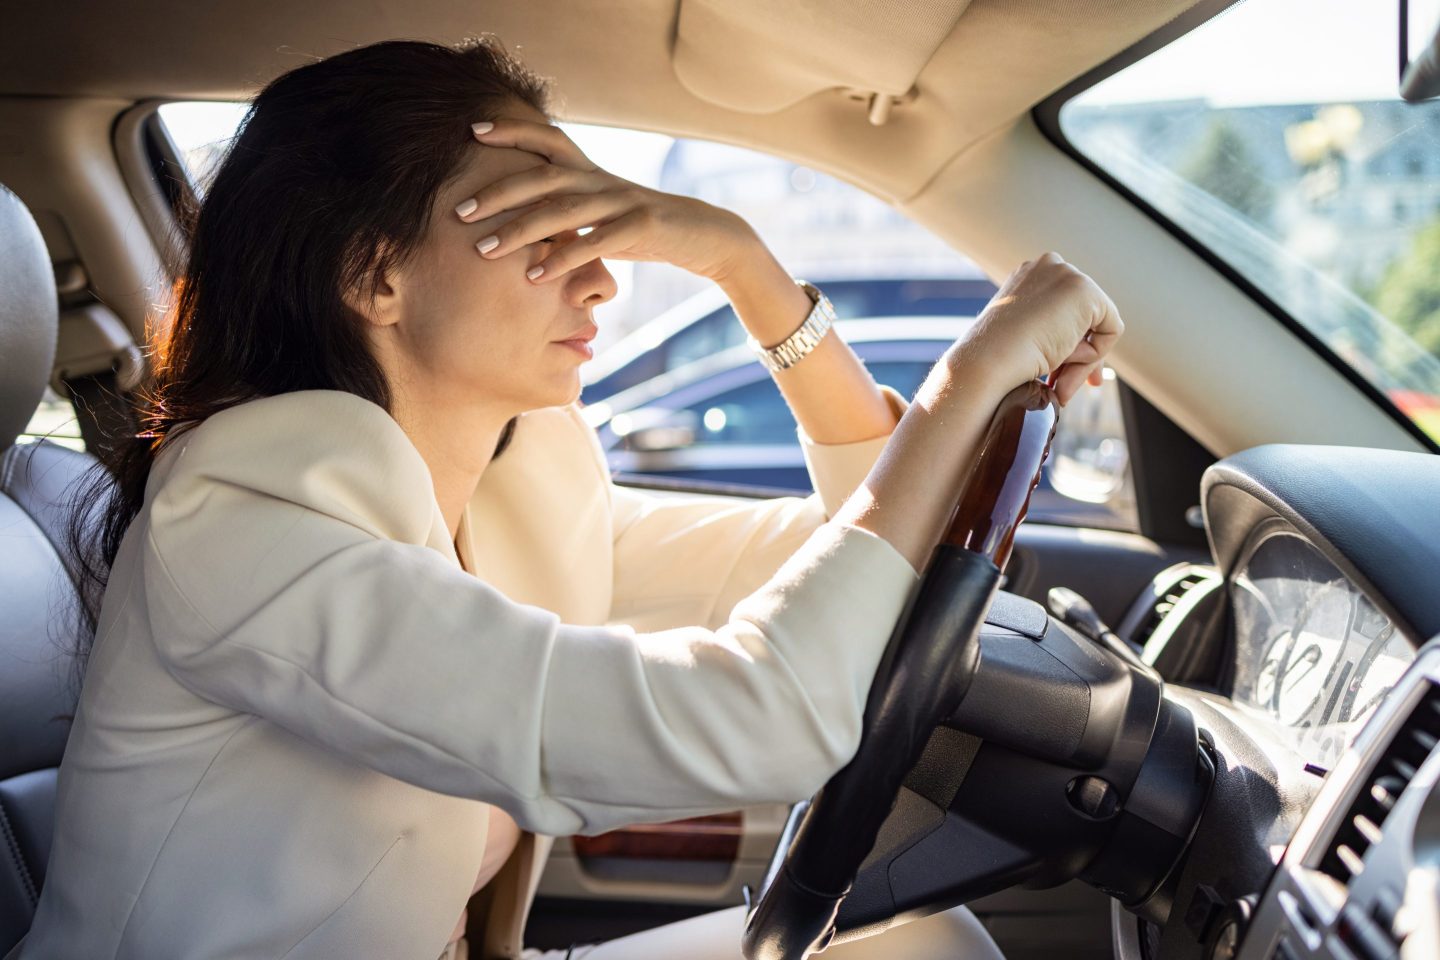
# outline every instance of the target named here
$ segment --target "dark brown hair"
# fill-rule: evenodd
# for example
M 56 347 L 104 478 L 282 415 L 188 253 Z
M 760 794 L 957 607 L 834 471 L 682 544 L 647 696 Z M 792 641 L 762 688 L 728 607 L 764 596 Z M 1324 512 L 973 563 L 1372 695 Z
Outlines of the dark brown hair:
M 142 508 L 147 481 L 156 456 L 181 425 L 193 425 L 226 408 L 257 398 L 312 388 L 348 391 L 390 410 L 391 391 L 369 347 L 362 322 L 344 302 L 342 290 L 372 301 L 382 272 L 406 263 L 425 237 L 435 196 L 461 172 L 465 151 L 475 144 L 469 125 L 522 102 L 549 116 L 550 85 L 511 56 L 491 33 L 451 46 L 408 40 L 384 41 L 337 54 L 284 73 L 255 96 L 229 149 L 212 176 L 201 204 L 184 203 L 178 217 L 187 256 L 156 338 L 147 381 L 134 397 L 137 431 L 104 451 L 109 470 L 94 469 L 76 499 L 70 519 L 70 547 L 78 574 L 80 627 L 74 641 L 77 678 L 83 674 L 111 565 L 127 528 Z M 509 444 L 516 421 L 510 420 L 500 435 L 496 456 Z

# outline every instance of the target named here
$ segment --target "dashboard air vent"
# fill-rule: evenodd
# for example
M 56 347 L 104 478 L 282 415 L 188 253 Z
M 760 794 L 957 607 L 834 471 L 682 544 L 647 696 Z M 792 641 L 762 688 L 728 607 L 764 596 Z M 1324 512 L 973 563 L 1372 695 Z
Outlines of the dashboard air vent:
M 1321 861 L 1319 869 L 1345 886 L 1363 870 L 1363 858 L 1367 850 L 1380 839 L 1382 824 L 1417 771 L 1440 741 L 1440 688 L 1428 681 L 1424 694 L 1412 713 L 1386 747 L 1352 803 Z
M 1142 649 L 1160 624 L 1190 590 L 1212 579 L 1203 573 L 1195 572 L 1182 577 L 1157 597 L 1147 617 L 1137 626 L 1130 639 Z

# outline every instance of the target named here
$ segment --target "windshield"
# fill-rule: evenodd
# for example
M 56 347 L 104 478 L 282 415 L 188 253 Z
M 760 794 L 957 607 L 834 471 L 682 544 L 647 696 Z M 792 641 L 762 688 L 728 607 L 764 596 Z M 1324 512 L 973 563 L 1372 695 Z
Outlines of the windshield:
M 1440 102 L 1408 104 L 1398 99 L 1396 4 L 1347 0 L 1243 0 L 1211 21 L 1069 100 L 1060 113 L 1061 130 L 1077 149 L 1253 284 L 1434 439 L 1440 443 Z

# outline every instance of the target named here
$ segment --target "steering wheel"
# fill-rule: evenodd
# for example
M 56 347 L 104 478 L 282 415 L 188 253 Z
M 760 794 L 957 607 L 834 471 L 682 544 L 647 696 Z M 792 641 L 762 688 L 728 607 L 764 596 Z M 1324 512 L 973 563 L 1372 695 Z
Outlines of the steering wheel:
M 784 855 L 774 863 L 748 913 L 742 944 L 746 960 L 798 960 L 824 949 L 836 935 L 836 917 L 900 792 L 937 725 L 957 711 L 976 673 L 980 647 L 977 639 L 1054 435 L 1058 415 L 1055 393 L 1038 379 L 1017 387 L 1002 400 L 972 469 L 967 476 L 944 535 L 932 553 L 921 581 L 902 610 L 868 694 L 861 742 L 854 757 L 817 792 L 803 809 Z

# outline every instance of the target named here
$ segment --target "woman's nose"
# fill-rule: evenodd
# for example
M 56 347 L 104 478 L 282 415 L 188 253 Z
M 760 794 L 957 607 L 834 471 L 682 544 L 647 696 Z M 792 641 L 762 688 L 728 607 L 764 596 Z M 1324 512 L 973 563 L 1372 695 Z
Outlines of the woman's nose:
M 567 277 L 567 296 L 575 307 L 592 307 L 613 299 L 618 291 L 617 282 L 599 257 L 581 266 L 570 271 Z

